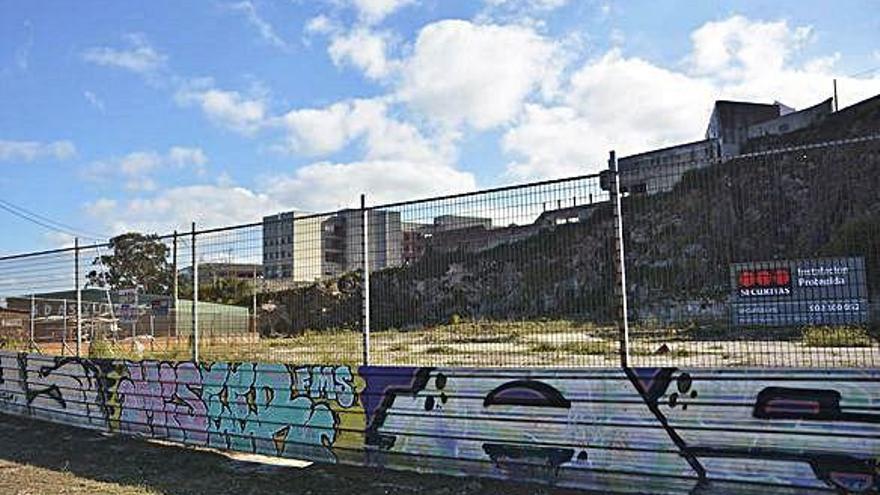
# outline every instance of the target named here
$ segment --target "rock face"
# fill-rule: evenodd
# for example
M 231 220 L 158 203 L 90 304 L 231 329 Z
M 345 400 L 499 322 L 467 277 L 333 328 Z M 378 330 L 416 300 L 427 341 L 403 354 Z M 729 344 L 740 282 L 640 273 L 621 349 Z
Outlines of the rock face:
M 865 257 L 871 303 L 880 301 L 880 139 L 741 157 L 687 172 L 671 192 L 647 196 L 629 196 L 623 202 L 630 311 L 636 320 L 686 321 L 723 318 L 730 291 L 729 266 L 733 262 L 841 256 Z M 478 252 L 427 252 L 411 265 L 382 270 L 371 274 L 372 325 L 374 329 L 418 327 L 463 318 L 511 319 L 574 318 L 602 323 L 612 321 L 612 211 L 609 204 L 599 204 L 584 222 L 542 227 L 531 237 Z M 333 282 L 274 294 L 290 314 L 288 331 L 357 326 L 361 316 L 359 294 L 335 290 Z M 758 152 L 880 133 L 880 96 L 827 118 L 819 127 L 747 143 L 747 151 Z M 359 272 L 347 276 L 360 284 Z

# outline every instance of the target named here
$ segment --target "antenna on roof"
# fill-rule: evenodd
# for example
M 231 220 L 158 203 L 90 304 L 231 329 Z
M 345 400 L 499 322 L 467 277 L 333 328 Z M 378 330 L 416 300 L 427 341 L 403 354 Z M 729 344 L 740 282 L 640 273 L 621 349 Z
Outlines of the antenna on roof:
M 837 83 L 837 79 L 835 77 L 833 80 L 833 91 L 834 111 L 836 112 L 839 110 L 838 101 Z

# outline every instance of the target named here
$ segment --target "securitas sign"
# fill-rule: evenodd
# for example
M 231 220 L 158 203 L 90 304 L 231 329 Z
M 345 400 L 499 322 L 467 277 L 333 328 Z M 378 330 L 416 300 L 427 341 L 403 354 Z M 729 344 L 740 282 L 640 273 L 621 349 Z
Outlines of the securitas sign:
M 864 258 L 826 258 L 820 259 L 741 263 L 731 265 L 731 280 L 733 291 L 732 315 L 734 325 L 757 325 L 772 326 L 818 324 L 849 324 L 867 322 L 868 306 Z

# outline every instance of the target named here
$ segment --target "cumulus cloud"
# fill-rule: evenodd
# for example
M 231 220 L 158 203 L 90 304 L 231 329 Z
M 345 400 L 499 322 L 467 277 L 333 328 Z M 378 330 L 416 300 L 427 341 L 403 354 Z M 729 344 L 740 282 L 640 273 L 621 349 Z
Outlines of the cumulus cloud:
M 386 17 L 404 6 L 415 3 L 414 0 L 351 0 L 352 4 L 358 12 L 359 18 L 363 23 L 370 24 L 375 24 L 380 22 Z
M 85 61 L 100 65 L 120 68 L 141 74 L 146 74 L 154 72 L 164 66 L 167 57 L 153 48 L 144 35 L 136 33 L 124 36 L 127 46 L 126 48 L 102 47 L 93 47 L 83 52 L 82 57 Z
M 152 197 L 131 199 L 124 201 L 102 198 L 90 203 L 85 206 L 86 213 L 113 235 L 130 231 L 165 233 L 175 229 L 188 230 L 192 221 L 196 222 L 199 228 L 207 228 L 249 222 L 260 219 L 269 212 L 281 211 L 284 207 L 264 194 L 256 193 L 246 188 L 229 185 L 215 185 L 205 184 L 164 189 Z
M 476 186 L 473 175 L 442 163 L 427 163 L 417 164 L 409 161 L 376 159 L 346 163 L 320 162 L 299 168 L 293 174 L 271 177 L 267 192 L 281 203 L 292 204 L 297 208 L 312 211 L 324 211 L 357 206 L 360 193 L 366 193 L 370 204 L 378 204 L 429 196 L 474 190 Z
M 721 21 L 707 22 L 691 34 L 693 49 L 690 59 L 695 72 L 723 79 L 738 79 L 761 72 L 782 70 L 791 56 L 812 38 L 812 27 L 806 26 L 790 27 L 786 21 L 767 22 L 750 20 L 742 16 L 737 15 Z
M 462 20 L 444 20 L 424 26 L 416 39 L 412 56 L 403 63 L 403 73 L 399 91 L 400 98 L 425 115 L 452 124 L 467 123 L 477 129 L 488 129 L 510 121 L 517 116 L 526 98 L 537 89 L 551 90 L 554 85 L 559 68 L 555 65 L 557 45 L 528 27 L 509 25 L 481 25 Z
M 338 102 L 326 107 L 293 110 L 279 119 L 288 132 L 287 146 L 291 151 L 308 156 L 325 156 L 339 151 L 358 139 L 362 142 L 364 158 L 370 160 L 377 159 L 406 160 L 414 162 L 448 162 L 452 160 L 452 141 L 455 135 L 443 135 L 433 139 L 427 138 L 412 124 L 390 117 L 388 103 L 380 99 L 363 99 Z
M 324 210 L 351 205 L 361 192 L 369 192 L 372 202 L 385 202 L 406 197 L 472 190 L 476 185 L 473 175 L 455 168 L 455 132 L 426 136 L 412 124 L 390 116 L 389 102 L 381 99 L 363 99 L 338 102 L 323 108 L 301 109 L 290 112 L 281 119 L 288 133 L 288 146 L 294 152 L 309 156 L 329 156 L 356 143 L 360 148 L 362 159 L 344 163 L 321 161 L 300 168 L 292 173 L 273 177 L 266 182 L 268 193 L 282 202 L 293 202 L 299 207 L 311 210 Z
M 47 159 L 64 160 L 73 157 L 76 153 L 76 149 L 74 145 L 71 141 L 65 140 L 49 142 L 4 140 L 0 139 L 0 161 L 8 161 L 31 162 L 38 160 Z
M 520 10 L 541 10 L 545 11 L 557 9 L 567 4 L 569 0 L 486 0 L 485 4 L 491 7 L 503 7 Z
M 390 37 L 387 33 L 380 33 L 364 28 L 358 28 L 346 33 L 340 34 L 332 38 L 327 51 L 336 66 L 352 66 L 362 71 L 369 79 L 382 79 L 389 75 L 396 64 L 387 58 L 387 53 Z
M 157 185 L 152 174 L 161 168 L 172 167 L 179 169 L 189 167 L 200 175 L 204 174 L 204 166 L 208 160 L 202 149 L 198 148 L 175 146 L 163 154 L 152 150 L 131 152 L 121 157 L 97 161 L 93 162 L 81 172 L 81 176 L 89 180 L 100 182 L 107 181 L 121 182 L 128 191 L 150 191 L 156 189 Z
M 175 94 L 175 98 L 178 104 L 184 106 L 196 106 L 201 109 L 210 120 L 217 125 L 247 135 L 252 135 L 267 123 L 267 103 L 262 96 L 249 97 L 238 92 L 214 88 L 212 82 L 208 80 L 195 80 L 182 85 Z
M 622 156 L 703 138 L 707 121 L 715 99 L 731 99 L 770 103 L 776 99 L 799 109 L 814 104 L 831 95 L 831 78 L 837 77 L 841 89 L 841 107 L 880 93 L 880 77 L 859 78 L 836 76 L 834 67 L 839 55 L 833 54 L 798 60 L 803 47 L 813 39 L 810 26 L 791 26 L 785 22 L 753 21 L 738 15 L 725 20 L 709 22 L 694 31 L 691 37 L 692 47 L 683 64 L 675 68 L 666 68 L 638 57 L 625 55 L 620 48 L 614 48 L 602 55 L 584 62 L 569 74 L 556 98 L 550 103 L 532 101 L 516 123 L 505 132 L 501 142 L 502 148 L 512 159 L 507 168 L 508 175 L 518 179 L 556 177 L 594 171 L 605 166 L 608 151 L 614 149 Z

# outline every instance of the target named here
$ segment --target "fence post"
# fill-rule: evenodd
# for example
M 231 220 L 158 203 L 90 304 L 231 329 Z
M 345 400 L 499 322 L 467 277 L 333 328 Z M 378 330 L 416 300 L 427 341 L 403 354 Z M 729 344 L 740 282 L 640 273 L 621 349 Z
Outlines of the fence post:
M 613 206 L 614 216 L 614 269 L 615 279 L 614 288 L 618 311 L 617 319 L 619 339 L 621 366 L 625 368 L 629 366 L 630 360 L 628 308 L 626 284 L 625 257 L 622 206 L 618 166 L 615 151 L 611 151 L 609 155 L 608 167 L 610 172 L 610 198 Z
M 192 278 L 193 291 L 191 317 L 192 329 L 192 357 L 194 362 L 199 362 L 199 339 L 198 316 L 198 290 L 199 286 L 197 254 L 196 245 L 196 223 L 192 221 L 191 248 L 191 255 L 193 270 Z
M 82 304 L 82 297 L 80 279 L 79 257 L 80 255 L 78 238 L 75 238 L 74 244 L 75 262 L 75 269 L 76 307 L 76 356 L 81 358 L 82 334 L 82 324 L 81 320 Z
M 257 307 L 258 287 L 257 268 L 254 264 L 253 271 L 252 309 L 253 311 L 253 328 L 252 332 L 256 335 L 258 331 L 257 324 Z
M 62 303 L 62 310 L 63 316 L 62 323 L 62 338 L 61 355 L 65 356 L 68 349 L 67 339 L 68 323 L 68 298 L 66 295 Z
M 28 351 L 31 352 L 36 348 L 35 337 L 35 318 L 36 314 L 35 303 L 35 296 L 32 292 L 30 300 L 30 315 L 29 336 Z
M 178 304 L 179 296 L 178 273 L 178 235 L 177 230 L 174 230 L 173 237 L 172 251 L 173 289 L 173 304 L 171 313 L 173 317 L 174 335 L 176 339 L 179 336 L 178 331 L 178 321 L 179 317 Z M 179 341 L 176 341 L 175 345 L 179 345 Z
M 369 230 L 368 226 L 369 220 L 369 211 L 366 207 L 366 201 L 365 194 L 361 194 L 360 198 L 361 202 L 363 246 L 363 267 L 364 271 L 363 280 L 363 333 L 363 365 L 369 365 L 370 361 L 370 278 L 369 255 Z

